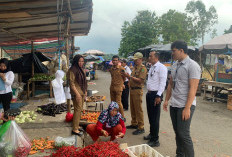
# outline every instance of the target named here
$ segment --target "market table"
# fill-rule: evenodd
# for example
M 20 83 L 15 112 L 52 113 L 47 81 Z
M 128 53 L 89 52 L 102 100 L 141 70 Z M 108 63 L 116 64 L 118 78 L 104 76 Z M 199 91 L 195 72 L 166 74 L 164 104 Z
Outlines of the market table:
M 103 111 L 104 107 L 103 107 L 105 99 L 106 99 L 106 96 L 89 96 L 91 97 L 87 97 L 87 99 L 86 103 L 95 103 L 95 112 L 97 109 L 99 103 L 100 106 L 100 111 Z M 88 104 L 87 107 L 88 107 L 92 106 Z
M 225 101 L 227 99 L 220 98 L 216 96 L 223 91 L 227 91 L 226 92 L 228 95 L 232 93 L 232 83 L 226 83 L 214 81 L 206 81 L 203 83 L 204 89 L 204 95 L 203 99 L 210 98 L 212 98 L 212 100 L 221 100 Z M 206 95 L 206 91 L 208 88 L 208 86 L 212 86 L 212 89 L 210 91 L 211 94 L 210 95 Z
M 50 92 L 49 96 L 52 97 L 53 97 L 53 90 L 51 81 L 53 80 L 28 80 L 27 87 L 27 99 L 29 99 L 30 95 L 31 92 L 32 94 L 32 98 L 35 94 L 35 82 L 49 82 L 49 88 Z M 30 91 L 30 84 L 32 84 L 32 88 Z

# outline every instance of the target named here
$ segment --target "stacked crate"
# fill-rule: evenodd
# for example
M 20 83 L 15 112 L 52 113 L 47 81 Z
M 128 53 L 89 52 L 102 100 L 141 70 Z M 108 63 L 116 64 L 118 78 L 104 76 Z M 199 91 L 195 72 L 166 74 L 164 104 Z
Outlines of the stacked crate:
M 228 110 L 232 110 L 232 95 L 228 95 L 227 108 Z

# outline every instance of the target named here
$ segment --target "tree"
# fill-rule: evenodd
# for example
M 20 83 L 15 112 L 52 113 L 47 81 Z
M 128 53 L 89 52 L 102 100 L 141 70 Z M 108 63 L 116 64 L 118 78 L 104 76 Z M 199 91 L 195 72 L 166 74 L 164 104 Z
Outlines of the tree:
M 161 42 L 164 44 L 170 43 L 176 40 L 183 40 L 192 45 L 196 45 L 197 37 L 196 38 L 196 33 L 191 20 L 185 13 L 181 13 L 177 11 L 173 10 L 169 10 L 168 12 L 163 14 L 159 19 L 159 23 L 160 33 L 162 37 L 163 41 Z
M 126 57 L 127 57 L 128 53 L 136 50 L 139 48 L 144 47 L 153 43 L 159 42 L 158 41 L 158 36 L 157 21 L 158 19 L 155 13 L 156 12 L 151 12 L 147 10 L 143 11 L 138 11 L 138 12 L 137 16 L 133 19 L 131 23 L 127 21 L 125 21 L 121 29 L 121 35 L 122 37 L 120 42 L 119 55 Z
M 213 29 L 211 34 L 210 35 L 211 39 L 212 39 L 217 36 L 217 29 Z
M 187 13 L 187 14 L 191 15 L 195 29 L 197 33 L 197 37 L 201 39 L 202 41 L 202 45 L 204 42 L 204 38 L 207 33 L 211 32 L 211 31 L 214 25 L 218 22 L 218 16 L 216 10 L 214 6 L 210 6 L 210 7 L 207 12 L 205 4 L 200 0 L 195 1 L 193 0 L 189 2 L 188 3 L 185 10 Z
M 224 30 L 224 34 L 227 34 L 232 33 L 232 24 L 228 30 Z

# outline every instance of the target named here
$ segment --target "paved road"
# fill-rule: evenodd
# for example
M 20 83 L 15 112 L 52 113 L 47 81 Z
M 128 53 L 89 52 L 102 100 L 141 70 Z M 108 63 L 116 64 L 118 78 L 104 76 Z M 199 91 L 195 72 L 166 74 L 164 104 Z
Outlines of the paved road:
M 226 110 L 226 104 L 217 102 L 206 101 L 201 98 L 203 97 L 197 97 L 197 106 L 193 118 L 191 128 L 191 133 L 194 143 L 196 157 L 232 157 L 232 111 Z M 160 147 L 154 149 L 166 156 L 175 157 L 175 138 L 173 130 L 169 113 L 162 110 L 161 114 L 160 127 Z M 147 116 L 145 96 L 146 89 L 145 87 L 143 98 L 143 104 L 145 124 L 145 135 L 132 135 L 132 130 L 127 130 L 126 135 L 120 142 L 126 142 L 129 146 L 142 144 L 147 142 L 143 140 L 143 136 L 149 134 L 149 124 Z M 107 96 L 106 104 L 110 102 L 109 90 L 110 80 L 111 82 L 110 74 L 107 72 L 97 71 L 98 76 L 98 80 L 95 79 L 96 85 L 90 85 L 88 89 L 96 89 L 100 92 L 98 94 Z M 129 125 L 131 120 L 130 115 L 130 111 L 126 111 L 125 114 L 127 120 L 126 124 Z

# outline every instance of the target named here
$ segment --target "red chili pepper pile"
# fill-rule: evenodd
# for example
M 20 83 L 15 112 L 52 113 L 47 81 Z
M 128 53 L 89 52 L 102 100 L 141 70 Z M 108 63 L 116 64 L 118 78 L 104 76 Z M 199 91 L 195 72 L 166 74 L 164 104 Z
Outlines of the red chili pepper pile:
M 27 157 L 30 151 L 30 148 L 22 147 L 18 147 L 16 151 L 15 152 L 15 157 Z
M 54 153 L 52 153 L 51 157 L 88 157 L 92 156 L 99 157 L 129 157 L 129 155 L 124 152 L 119 148 L 119 145 L 120 144 L 109 141 L 110 142 L 98 142 L 88 146 L 84 148 L 77 148 L 73 146 L 64 146 L 62 147 Z

